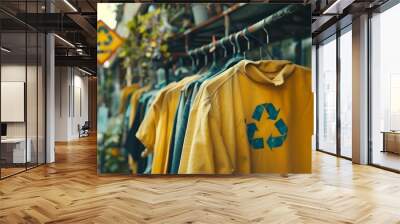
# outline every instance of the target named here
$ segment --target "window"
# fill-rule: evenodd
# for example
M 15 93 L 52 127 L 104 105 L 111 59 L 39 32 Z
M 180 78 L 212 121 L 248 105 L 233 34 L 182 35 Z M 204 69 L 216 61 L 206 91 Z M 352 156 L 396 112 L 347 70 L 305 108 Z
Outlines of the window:
M 318 47 L 318 94 L 318 149 L 324 151 L 332 153 L 336 153 L 336 75 L 337 77 L 336 68 L 336 37 L 334 36 Z
M 40 31 L 25 25 L 22 20 L 18 20 L 6 13 L 0 12 L 0 93 L 0 111 L 3 116 L 0 120 L 1 125 L 3 129 L 0 147 L 0 179 L 10 176 L 45 163 L 45 68 L 45 61 L 46 57 L 45 46 L 46 43 L 45 34 Z M 0 7 L 8 7 L 12 9 L 19 8 L 18 15 L 22 18 L 29 13 L 39 13 L 43 12 L 42 5 L 45 5 L 43 0 L 31 2 L 22 1 L 0 1 Z M 10 97 L 5 96 L 13 96 L 12 101 Z
M 400 69 L 398 59 L 398 52 L 400 52 L 400 32 L 396 28 L 400 19 L 400 4 L 399 4 L 381 13 L 373 15 L 371 19 L 371 80 L 370 117 L 371 123 L 370 128 L 372 145 L 371 158 L 373 164 L 397 170 L 400 170 L 400 132 L 400 102 L 398 97 L 400 94 Z
M 400 94 L 400 73 L 396 73 L 398 74 L 390 74 L 390 115 L 389 120 L 390 130 L 400 130 L 400 101 L 398 97 Z
M 351 25 L 347 29 L 343 30 L 342 34 L 340 37 L 340 145 L 340 154 L 345 157 L 352 158 L 352 38 Z

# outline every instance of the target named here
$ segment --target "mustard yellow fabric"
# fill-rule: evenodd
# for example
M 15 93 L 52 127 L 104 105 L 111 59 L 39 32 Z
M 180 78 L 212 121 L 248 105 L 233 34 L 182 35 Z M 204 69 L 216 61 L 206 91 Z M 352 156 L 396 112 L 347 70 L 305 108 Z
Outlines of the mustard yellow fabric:
M 158 95 L 151 106 L 136 134 L 136 137 L 146 146 L 147 150 L 152 151 L 153 155 L 152 174 L 166 174 L 167 170 L 168 155 L 172 132 L 174 119 L 178 103 L 181 90 L 186 83 L 199 77 L 197 76 L 189 76 L 176 83 L 172 83 L 165 87 Z
M 140 87 L 139 86 L 138 84 L 134 84 L 132 85 L 124 87 L 121 91 L 120 100 L 119 114 L 120 113 L 124 113 L 126 109 L 128 103 L 127 100 L 130 95 L 131 94 Z
M 163 100 L 163 104 L 161 114 L 161 120 L 159 120 L 160 129 L 164 132 L 160 134 L 161 139 L 159 145 L 154 152 L 152 168 L 156 168 L 156 171 L 152 171 L 152 173 L 158 174 L 157 169 L 161 164 L 161 170 L 160 174 L 166 174 L 167 172 L 169 153 L 169 148 L 171 143 L 172 131 L 173 129 L 175 116 L 177 109 L 181 92 L 185 85 L 190 82 L 198 78 L 198 75 L 194 75 L 185 78 L 178 82 L 176 86 L 167 91 L 166 95 Z M 163 124 L 160 122 L 166 122 L 165 128 L 162 128 Z M 161 161 L 159 165 L 157 161 Z M 165 137 L 165 139 L 161 138 Z
M 175 82 L 171 83 L 162 89 L 157 95 L 144 118 L 135 136 L 142 142 L 146 149 L 154 153 L 160 144 L 160 140 L 165 138 L 165 136 L 161 137 L 162 134 L 166 132 L 161 129 L 165 129 L 166 121 L 161 117 L 162 112 L 163 100 L 168 90 L 172 88 L 177 85 Z M 161 173 L 163 165 L 159 160 L 163 160 L 160 158 L 155 158 L 153 155 L 152 173 Z M 155 159 L 158 163 L 156 165 Z
M 136 134 L 136 136 L 146 147 L 148 149 L 153 152 L 156 141 L 158 121 L 160 117 L 160 112 L 163 100 L 164 97 L 168 90 L 176 85 L 175 81 L 174 83 L 171 83 L 159 91 L 151 105 L 140 126 Z
M 271 61 L 265 60 L 257 62 L 243 60 L 213 79 L 209 80 L 202 85 L 191 109 L 179 170 L 179 174 L 225 174 L 238 173 L 242 174 L 253 173 L 311 173 L 311 139 L 313 131 L 313 96 L 311 88 L 311 74 L 310 69 L 293 64 L 288 61 Z M 287 135 L 282 145 L 271 149 L 267 144 L 267 139 L 272 136 L 279 136 L 280 134 L 274 124 L 278 118 L 283 120 L 287 127 Z M 269 104 L 274 105 L 279 112 L 276 120 L 268 119 L 268 114 L 263 112 L 259 122 L 253 118 L 257 106 Z M 263 138 L 263 148 L 255 149 L 249 141 L 247 125 L 252 123 L 257 124 L 257 129 L 253 138 Z

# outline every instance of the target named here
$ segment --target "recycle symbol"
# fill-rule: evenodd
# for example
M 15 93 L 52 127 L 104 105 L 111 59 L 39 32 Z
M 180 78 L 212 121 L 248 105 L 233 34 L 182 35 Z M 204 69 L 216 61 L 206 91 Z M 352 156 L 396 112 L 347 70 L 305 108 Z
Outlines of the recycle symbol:
M 282 119 L 277 120 L 280 109 L 277 110 L 272 103 L 266 103 L 264 104 L 257 105 L 252 115 L 252 118 L 257 121 L 260 121 L 263 113 L 266 112 L 268 115 L 268 119 L 274 121 L 274 125 L 280 134 L 281 135 L 275 136 L 271 135 L 266 139 L 266 143 L 270 149 L 281 147 L 284 142 L 287 138 L 288 128 Z M 255 133 L 258 129 L 256 123 L 248 123 L 247 126 L 247 135 L 249 142 L 253 149 L 260 149 L 264 148 L 264 138 L 254 138 Z
M 113 38 L 109 31 L 109 30 L 102 26 L 97 29 L 98 36 L 100 34 L 106 35 L 107 40 L 103 42 L 98 42 L 97 46 L 98 45 L 110 45 L 112 42 Z

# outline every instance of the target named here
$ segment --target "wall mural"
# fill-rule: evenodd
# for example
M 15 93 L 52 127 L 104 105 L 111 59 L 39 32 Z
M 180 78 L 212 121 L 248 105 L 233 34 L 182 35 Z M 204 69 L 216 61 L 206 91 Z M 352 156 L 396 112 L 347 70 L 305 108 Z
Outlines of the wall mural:
M 98 43 L 98 174 L 115 173 L 137 175 L 164 174 L 237 174 L 264 173 L 311 173 L 311 157 L 314 102 L 311 84 L 311 10 L 309 5 L 297 4 L 236 4 L 232 3 L 210 4 L 169 4 L 103 3 L 114 9 L 112 15 L 99 8 Z M 106 23 L 116 23 L 111 27 Z

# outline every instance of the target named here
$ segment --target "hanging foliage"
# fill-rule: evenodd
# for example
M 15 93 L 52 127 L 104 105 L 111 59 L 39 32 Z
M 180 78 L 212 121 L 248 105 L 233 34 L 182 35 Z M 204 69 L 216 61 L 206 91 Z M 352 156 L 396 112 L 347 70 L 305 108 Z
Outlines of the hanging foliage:
M 185 31 L 191 23 L 186 11 L 188 11 L 179 4 L 155 4 L 147 13 L 135 16 L 126 24 L 129 32 L 129 34 L 119 52 L 119 60 L 115 60 L 116 64 L 103 72 L 99 81 L 99 102 L 103 102 L 110 111 L 108 111 L 107 127 L 105 132 L 100 134 L 98 140 L 99 141 L 98 150 L 99 169 L 101 173 L 129 173 L 127 152 L 122 144 L 126 130 L 123 129 L 124 116 L 115 112 L 118 112 L 120 88 L 124 83 L 118 83 L 125 74 L 120 68 L 118 63 L 122 62 L 125 69 L 133 69 L 134 75 L 151 80 L 155 73 L 152 68 L 155 64 L 165 63 L 170 57 L 167 41 L 176 33 Z M 118 16 L 117 20 L 121 21 L 123 10 L 122 4 L 117 9 L 116 13 Z
M 162 5 L 159 8 L 147 13 L 133 17 L 127 24 L 130 34 L 128 37 L 119 54 L 120 57 L 124 58 L 124 67 L 137 66 L 146 66 L 155 58 L 163 60 L 167 59 L 170 55 L 166 41 L 172 34 L 172 30 L 168 22 L 165 9 Z

